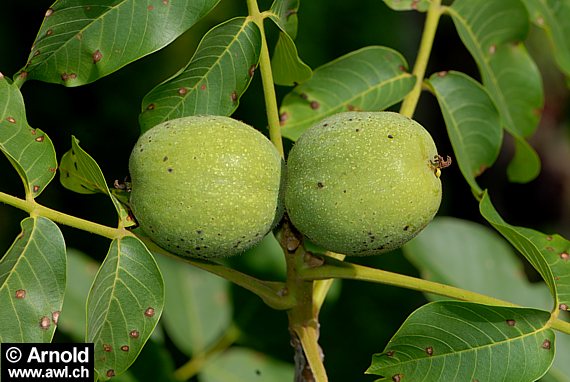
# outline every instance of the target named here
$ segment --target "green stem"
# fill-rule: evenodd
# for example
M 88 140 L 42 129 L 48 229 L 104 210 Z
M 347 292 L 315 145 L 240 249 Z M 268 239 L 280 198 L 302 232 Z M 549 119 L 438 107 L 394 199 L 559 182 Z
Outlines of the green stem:
M 264 19 L 264 15 L 260 11 L 256 0 L 247 0 L 249 14 L 261 31 L 261 40 L 262 44 L 261 48 L 259 65 L 262 78 L 262 84 L 266 108 L 266 112 L 269 128 L 269 138 L 283 158 L 284 156 L 284 151 L 282 139 L 278 108 L 276 94 L 273 79 L 270 57 L 263 25 Z
M 277 310 L 286 310 L 295 305 L 295 301 L 294 297 L 286 293 L 285 283 L 275 282 L 263 281 L 221 264 L 210 261 L 177 256 L 165 250 L 152 241 L 148 237 L 140 236 L 137 237 L 144 243 L 151 252 L 168 256 L 187 263 L 221 277 L 252 292 L 257 295 L 270 307 Z
M 212 357 L 222 352 L 231 346 L 239 337 L 240 331 L 233 323 L 226 331 L 222 337 L 210 348 L 193 356 L 190 360 L 175 371 L 174 376 L 177 380 L 186 381 L 198 374 L 208 360 Z
M 357 280 L 377 283 L 405 288 L 427 293 L 431 293 L 459 300 L 488 305 L 517 307 L 521 307 L 513 303 L 478 293 L 447 285 L 409 276 L 349 263 L 325 256 L 323 265 L 316 267 L 305 267 L 298 271 L 298 275 L 305 280 L 322 280 L 334 278 Z M 549 324 L 551 328 L 565 333 L 570 334 L 570 323 L 563 320 L 559 319 L 553 313 L 553 318 Z
M 313 301 L 313 306 L 316 315 L 318 315 L 328 293 L 335 279 L 326 279 L 324 280 L 317 280 L 314 282 Z M 327 252 L 327 256 L 335 258 L 342 261 L 345 257 L 345 255 L 332 252 Z
M 427 66 L 432 48 L 438 23 L 443 10 L 441 6 L 441 0 L 432 0 L 429 9 L 428 9 L 420 46 L 412 74 L 416 75 L 416 82 L 414 87 L 410 93 L 405 98 L 401 106 L 400 113 L 408 117 L 412 118 L 420 96 Z
M 4 203 L 20 209 L 27 212 L 32 216 L 41 216 L 49 219 L 55 222 L 86 231 L 111 239 L 119 238 L 128 235 L 132 234 L 128 231 L 103 225 L 63 213 L 44 206 L 39 204 L 33 199 L 23 199 L 1 192 L 0 193 L 0 203 Z

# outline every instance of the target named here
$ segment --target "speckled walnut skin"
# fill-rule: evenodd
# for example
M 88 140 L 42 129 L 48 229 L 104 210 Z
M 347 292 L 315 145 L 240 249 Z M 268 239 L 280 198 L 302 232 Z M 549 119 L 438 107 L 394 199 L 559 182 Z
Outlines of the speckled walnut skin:
M 437 153 L 436 147 L 429 133 L 418 123 L 397 113 L 389 112 L 344 112 L 329 117 L 304 132 L 290 152 L 288 158 L 288 180 L 285 195 L 285 203 L 288 214 L 295 227 L 312 241 L 328 250 L 354 256 L 375 255 L 398 248 L 417 234 L 431 221 L 439 208 L 442 191 L 439 173 L 432 162 Z
M 191 257 L 210 258 L 229 256 L 244 252 L 259 242 L 282 216 L 281 178 L 284 172 L 283 161 L 275 148 L 265 136 L 250 126 L 228 117 L 212 116 L 194 116 L 169 121 L 155 126 L 140 137 L 132 152 L 129 163 L 132 189 L 130 199 L 132 210 L 143 231 L 160 246 L 178 255 Z

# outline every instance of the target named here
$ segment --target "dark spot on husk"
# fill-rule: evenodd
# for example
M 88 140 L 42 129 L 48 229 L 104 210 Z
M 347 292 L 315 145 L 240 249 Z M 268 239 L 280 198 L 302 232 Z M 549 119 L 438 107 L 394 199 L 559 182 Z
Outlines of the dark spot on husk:
M 393 139 L 394 138 L 392 134 L 388 134 L 387 136 L 389 139 Z
M 318 183 L 317 181 L 317 187 L 320 189 L 324 187 L 324 184 L 323 183 L 319 181 Z

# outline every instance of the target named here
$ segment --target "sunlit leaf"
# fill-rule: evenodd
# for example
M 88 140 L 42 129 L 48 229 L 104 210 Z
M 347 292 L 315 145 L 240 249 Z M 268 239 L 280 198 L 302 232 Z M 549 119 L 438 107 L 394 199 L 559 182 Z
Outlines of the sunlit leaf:
M 46 12 L 45 17 L 34 43 L 27 63 L 22 71 L 27 72 L 27 78 L 73 86 L 89 83 L 109 74 L 129 63 L 158 50 L 167 45 L 193 25 L 217 4 L 220 0 L 88 0 L 57 0 Z
M 509 243 L 492 229 L 474 222 L 450 217 L 436 217 L 419 235 L 403 247 L 404 254 L 421 272 L 423 278 L 487 295 L 523 306 L 550 310 L 552 306 L 552 299 L 548 290 L 543 283 L 530 283 L 525 275 L 522 262 L 518 259 Z M 431 300 L 443 298 L 429 294 Z
M 100 379 L 106 380 L 113 376 L 122 374 L 135 360 L 154 329 L 162 313 L 164 301 L 164 286 L 160 271 L 153 257 L 141 241 L 134 237 L 124 237 L 113 241 L 91 288 L 87 302 L 87 329 L 86 342 L 93 342 L 95 347 L 95 367 Z
M 114 205 L 117 212 L 125 227 L 131 226 L 135 224 L 130 217 L 127 209 L 114 194 L 110 192 L 103 174 L 96 161 L 86 152 L 79 146 L 79 141 L 74 137 L 72 137 L 72 148 L 62 156 L 60 167 L 60 181 L 62 185 L 68 189 L 78 193 L 85 194 L 103 193 L 108 195 Z
M 50 220 L 42 217 L 33 218 L 29 217 L 21 222 L 22 231 L 0 261 L 0 305 L 2 309 L 0 316 L 0 342 L 50 342 L 56 329 L 63 302 L 66 283 L 66 253 L 64 239 L 57 225 Z
M 143 111 L 140 117 L 141 133 L 164 121 L 187 116 L 201 114 L 230 116 L 238 106 L 240 97 L 246 90 L 251 80 L 258 62 L 261 46 L 261 35 L 258 27 L 252 19 L 240 17 L 228 21 L 213 28 L 204 37 L 188 65 L 178 73 L 153 89 L 143 100 Z
M 233 347 L 208 362 L 200 373 L 199 378 L 200 382 L 243 382 L 260 381 L 283 382 L 289 382 L 294 380 L 294 370 L 293 365 L 273 359 L 266 355 L 249 349 L 237 347 Z
M 402 11 L 403 10 L 415 10 L 419 11 L 424 12 L 428 9 L 430 4 L 430 0 L 384 0 L 384 3 L 394 10 Z
M 166 298 L 163 321 L 166 331 L 179 349 L 189 356 L 202 352 L 214 343 L 231 324 L 232 314 L 231 304 L 228 293 L 228 283 L 224 279 L 169 257 L 157 255 L 156 259 L 164 276 L 166 288 Z
M 551 315 L 547 312 L 533 309 L 489 306 L 463 302 L 442 301 L 427 304 L 412 313 L 389 342 L 383 353 L 374 355 L 371 365 L 367 373 L 385 376 L 387 380 L 462 381 L 488 381 L 496 379 L 515 382 L 530 382 L 535 381 L 545 374 L 552 364 L 554 356 L 554 333 L 547 325 Z
M 493 165 L 498 156 L 502 143 L 502 131 L 499 113 L 489 95 L 481 85 L 463 73 L 457 72 L 445 72 L 431 76 L 428 83 L 436 96 L 443 114 L 447 129 L 455 154 L 456 159 L 463 176 L 477 194 L 483 193 L 475 179 L 487 168 Z
M 570 36 L 570 23 L 567 21 L 570 20 L 570 1 L 566 0 L 522 0 L 526 6 L 534 23 L 545 30 L 551 42 L 553 52 L 556 62 L 561 70 L 568 76 L 570 76 L 570 39 L 567 37 Z
M 547 235 L 529 228 L 513 226 L 506 223 L 494 208 L 488 195 L 485 193 L 480 203 L 480 211 L 483 217 L 513 245 L 530 263 L 540 274 L 548 286 L 555 302 L 555 308 L 562 307 L 567 310 L 570 305 L 570 242 L 558 235 Z
M 283 100 L 280 110 L 280 114 L 283 136 L 295 141 L 305 130 L 325 117 L 339 112 L 352 110 L 375 111 L 380 111 L 402 100 L 405 95 L 411 90 L 415 82 L 415 77 L 407 72 L 407 63 L 401 54 L 389 48 L 377 46 L 371 46 L 350 53 L 328 63 L 316 69 L 309 80 L 293 89 Z
M 489 1 L 485 0 L 457 0 L 446 10 L 452 17 L 461 39 L 477 63 L 485 86 L 498 109 L 505 129 L 518 140 L 531 135 L 537 127 L 544 102 L 541 77 L 536 65 L 520 41 L 525 40 L 529 27 L 528 14 L 522 3 L 518 0 Z M 519 182 L 527 182 L 535 178 L 539 167 L 538 158 L 529 145 L 517 144 L 516 160 L 511 162 L 508 173 L 510 181 Z
M 22 179 L 26 190 L 26 194 L 36 197 L 40 194 L 54 177 L 57 166 L 57 162 L 55 150 L 51 140 L 41 129 L 34 129 L 29 126 L 26 117 L 24 101 L 21 93 L 17 86 L 10 84 L 6 78 L 0 74 L 0 150 L 5 154 L 17 171 Z

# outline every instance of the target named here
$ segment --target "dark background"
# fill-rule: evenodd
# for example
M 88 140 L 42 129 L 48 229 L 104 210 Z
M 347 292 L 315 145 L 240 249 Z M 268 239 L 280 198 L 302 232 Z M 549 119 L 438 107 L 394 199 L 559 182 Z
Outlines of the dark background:
M 213 26 L 234 16 L 246 14 L 245 1 L 222 0 L 213 12 L 168 47 L 92 84 L 74 89 L 30 80 L 22 87 L 29 125 L 45 130 L 54 142 L 59 160 L 70 147 L 72 134 L 79 139 L 83 148 L 98 162 L 109 184 L 128 175 L 128 158 L 139 133 L 138 121 L 143 95 L 187 63 L 203 34 Z M 532 29 L 529 47 L 543 74 L 546 100 L 541 126 L 531 140 L 543 161 L 543 173 L 534 181 L 526 185 L 508 184 L 504 170 L 512 155 L 512 141 L 506 136 L 503 150 L 495 166 L 480 178 L 481 187 L 492 189 L 495 205 L 507 222 L 570 237 L 570 99 L 564 78 L 557 70 L 545 50 L 548 46 L 542 32 Z M 321 344 L 325 350 L 325 363 L 332 381 L 354 380 L 369 366 L 372 354 L 380 351 L 408 315 L 426 300 L 421 294 L 392 287 L 345 281 L 336 300 L 325 305 L 321 318 Z M 309 66 L 315 68 L 341 55 L 368 45 L 384 45 L 399 50 L 413 67 L 425 15 L 414 12 L 393 12 L 379 0 L 346 1 L 304 0 L 299 11 L 299 30 L 296 42 L 300 55 Z M 0 72 L 10 77 L 24 65 L 46 10 L 52 1 L 4 0 L 0 17 Z M 236 309 L 236 320 L 246 334 L 241 342 L 285 360 L 292 361 L 285 313 L 268 310 L 256 297 L 241 289 L 233 288 L 235 306 L 247 308 L 247 314 Z M 79 195 L 63 188 L 56 179 L 37 200 L 41 203 L 64 212 L 109 225 L 116 225 L 115 211 L 104 195 Z M 458 38 L 451 20 L 444 16 L 441 20 L 427 74 L 442 70 L 460 70 L 478 79 L 477 68 Z M 456 165 L 443 173 L 444 198 L 439 214 L 483 222 L 478 212 L 478 206 Z M 431 132 L 442 155 L 453 155 L 435 98 L 424 92 L 414 117 Z M 266 123 L 259 73 L 257 74 L 234 116 L 264 131 Z M 107 239 L 62 226 L 68 247 L 76 248 L 101 261 L 105 255 L 109 244 Z M 9 206 L 0 205 L 0 253 L 4 253 L 19 231 L 19 222 L 26 214 Z M 399 252 L 379 257 L 355 260 L 361 263 L 413 275 L 418 274 Z M 23 197 L 21 181 L 6 159 L 0 156 L 0 191 Z M 260 10 L 269 9 L 270 1 L 260 1 Z M 185 360 L 174 350 L 173 355 L 178 365 Z M 290 89 L 277 87 L 279 99 Z M 269 39 L 274 41 L 275 29 L 268 27 Z M 529 277 L 536 281 L 537 275 L 529 270 Z

